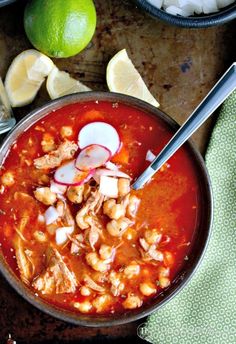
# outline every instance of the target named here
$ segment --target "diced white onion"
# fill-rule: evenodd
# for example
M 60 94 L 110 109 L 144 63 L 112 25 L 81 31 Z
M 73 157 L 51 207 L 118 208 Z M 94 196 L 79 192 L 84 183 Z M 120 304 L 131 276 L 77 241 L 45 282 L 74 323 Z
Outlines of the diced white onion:
M 45 216 L 41 214 L 39 214 L 38 217 L 38 222 L 41 223 L 45 223 Z
M 99 192 L 104 195 L 113 198 L 117 198 L 118 196 L 118 179 L 116 178 L 111 177 L 103 175 L 102 175 L 100 179 L 100 181 Z
M 98 185 L 100 182 L 100 175 L 99 175 L 95 173 L 93 176 L 93 178 Z
M 107 169 L 103 168 L 105 169 L 96 169 L 96 171 L 93 177 L 97 183 L 100 183 L 100 180 L 101 176 L 115 177 L 122 178 L 131 179 L 129 175 L 125 173 L 118 170 L 113 170 Z
M 235 2 L 235 0 L 148 0 L 149 3 L 155 7 L 159 8 L 163 8 L 166 12 L 175 15 L 188 16 L 196 14 L 200 14 L 202 13 L 207 14 L 214 13 L 227 6 Z
M 57 199 L 62 201 L 66 201 L 66 197 L 65 199 L 64 195 L 60 194 L 57 194 Z
M 149 3 L 154 6 L 158 8 L 161 8 L 163 4 L 163 1 L 165 0 L 148 0 Z
M 109 161 L 109 163 L 108 161 L 105 165 L 106 168 L 110 170 L 117 171 L 118 169 L 117 165 Z
M 45 217 L 46 225 L 49 225 L 56 221 L 58 219 L 59 215 L 55 207 L 51 206 L 46 210 L 44 217 Z
M 68 239 L 68 234 L 72 234 L 74 230 L 74 227 L 72 226 L 68 227 L 61 227 L 57 229 L 56 230 L 55 234 L 56 232 L 55 238 L 57 246 L 58 245 L 64 244 Z
M 156 156 L 150 151 L 152 150 L 148 150 L 146 156 L 146 161 L 152 162 L 155 158 Z
M 62 195 L 66 192 L 67 188 L 67 186 L 56 183 L 54 180 L 51 180 L 50 184 L 50 188 L 51 192 Z
M 166 8 L 166 12 L 173 15 L 187 16 L 190 15 L 190 14 L 182 9 L 177 7 L 178 6 L 169 6 Z

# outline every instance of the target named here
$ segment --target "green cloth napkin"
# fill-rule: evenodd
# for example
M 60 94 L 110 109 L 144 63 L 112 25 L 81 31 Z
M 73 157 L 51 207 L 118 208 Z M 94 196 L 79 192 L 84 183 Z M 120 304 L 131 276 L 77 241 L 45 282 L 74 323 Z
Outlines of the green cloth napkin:
M 187 286 L 171 302 L 149 317 L 147 321 L 138 332 L 144 339 L 153 343 L 164 344 L 236 344 L 236 91 L 223 104 L 217 123 L 214 129 L 206 155 L 206 164 L 211 178 L 214 198 L 214 221 L 212 234 L 208 248 L 200 268 Z

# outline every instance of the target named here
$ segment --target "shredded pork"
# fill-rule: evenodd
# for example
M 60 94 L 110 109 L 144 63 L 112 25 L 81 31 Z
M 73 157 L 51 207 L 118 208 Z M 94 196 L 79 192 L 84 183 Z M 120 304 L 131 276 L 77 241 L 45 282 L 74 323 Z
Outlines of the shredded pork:
M 34 160 L 34 164 L 37 169 L 51 169 L 60 166 L 63 161 L 72 159 L 74 156 L 78 148 L 77 144 L 73 142 L 69 141 L 66 141 L 59 145 L 57 149 L 41 157 Z
M 76 291 L 77 282 L 73 272 L 69 270 L 69 269 L 63 260 L 61 255 L 55 248 L 49 247 L 46 253 L 47 261 L 47 266 L 45 271 L 38 277 L 34 280 L 33 285 L 34 288 L 40 291 L 44 294 L 51 294 L 55 292 L 56 294 L 67 293 L 72 293 Z
M 20 275 L 21 279 L 28 285 L 29 285 L 33 277 L 34 271 L 34 267 L 31 261 L 29 256 L 27 255 L 24 247 L 24 243 L 22 239 L 18 236 L 15 242 L 15 252 L 18 268 L 19 266 Z

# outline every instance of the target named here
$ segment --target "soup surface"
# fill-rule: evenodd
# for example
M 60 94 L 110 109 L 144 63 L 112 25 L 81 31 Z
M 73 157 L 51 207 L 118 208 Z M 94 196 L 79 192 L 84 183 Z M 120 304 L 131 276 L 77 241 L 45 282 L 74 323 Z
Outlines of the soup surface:
M 135 191 L 130 189 L 130 184 L 150 163 L 145 159 L 152 153 L 157 154 L 173 134 L 165 123 L 153 116 L 126 105 L 106 102 L 86 102 L 66 106 L 49 114 L 22 134 L 11 148 L 1 168 L 0 205 L 0 247 L 7 261 L 16 274 L 35 294 L 60 307 L 83 313 L 110 314 L 140 307 L 149 300 L 156 297 L 169 286 L 180 270 L 188 256 L 201 211 L 198 201 L 199 197 L 198 178 L 187 149 L 183 147 L 174 155 L 142 190 Z M 78 155 L 82 156 L 78 163 L 91 162 L 96 165 L 99 152 L 102 161 L 106 153 L 103 146 L 96 145 L 98 139 L 95 132 L 90 140 L 94 140 L 95 146 L 81 155 L 77 136 L 90 123 L 110 124 L 119 136 L 120 144 L 118 152 L 112 153 L 108 148 L 109 162 L 102 162 L 105 166 L 91 166 L 80 171 L 73 167 Z M 75 179 L 68 182 L 72 174 L 79 172 Z

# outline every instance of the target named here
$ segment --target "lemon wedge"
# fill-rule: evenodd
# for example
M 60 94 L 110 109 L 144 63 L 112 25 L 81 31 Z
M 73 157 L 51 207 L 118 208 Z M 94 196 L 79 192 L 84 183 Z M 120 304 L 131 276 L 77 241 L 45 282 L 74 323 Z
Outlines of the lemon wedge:
M 78 92 L 82 92 L 91 91 L 91 89 L 84 85 L 82 83 L 75 79 L 70 76 L 68 72 L 61 71 L 56 67 L 54 67 L 50 73 L 47 79 L 46 87 L 48 92 L 51 99 L 55 99 L 62 96 Z
M 110 91 L 124 94 L 133 96 L 149 103 L 156 107 L 160 106 L 159 105 L 158 101 L 154 98 L 148 89 L 139 73 L 128 56 L 126 49 L 123 49 L 116 54 L 110 61 L 108 64 L 106 74 L 107 84 Z
M 5 87 L 12 107 L 18 107 L 26 105 L 33 101 L 42 84 L 44 80 L 48 75 L 53 68 L 54 64 L 50 58 L 36 50 L 32 49 L 21 52 L 14 60 L 13 60 L 7 72 L 5 80 Z

